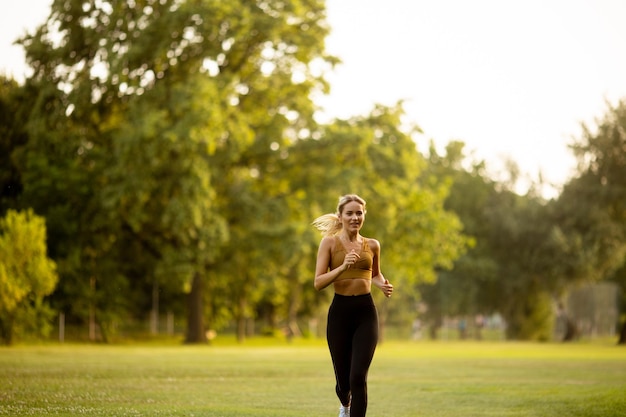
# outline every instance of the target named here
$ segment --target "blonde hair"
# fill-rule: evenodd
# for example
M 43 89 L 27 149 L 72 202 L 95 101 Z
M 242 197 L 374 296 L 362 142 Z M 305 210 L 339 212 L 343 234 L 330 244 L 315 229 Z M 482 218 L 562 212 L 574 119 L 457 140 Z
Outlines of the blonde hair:
M 341 231 L 342 227 L 340 216 L 345 206 L 349 203 L 355 201 L 362 205 L 365 213 L 366 201 L 356 194 L 348 194 L 340 197 L 337 208 L 336 213 L 331 213 L 325 214 L 315 219 L 311 224 L 315 227 L 325 236 L 331 236 L 335 235 Z

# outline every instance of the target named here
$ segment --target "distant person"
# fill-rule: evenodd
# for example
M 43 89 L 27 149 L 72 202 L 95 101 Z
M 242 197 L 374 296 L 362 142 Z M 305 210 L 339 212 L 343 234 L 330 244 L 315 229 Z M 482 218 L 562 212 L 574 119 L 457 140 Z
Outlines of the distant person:
M 412 329 L 412 339 L 415 340 L 420 340 L 422 337 L 422 324 L 420 319 L 416 318 L 413 322 Z
M 372 283 L 389 298 L 393 291 L 393 286 L 383 275 L 380 269 L 380 245 L 377 240 L 360 236 L 365 217 L 365 201 L 357 195 L 345 195 L 340 198 L 336 213 L 324 215 L 314 220 L 313 225 L 322 232 L 323 236 L 318 249 L 314 285 L 317 290 L 321 290 L 333 284 L 335 294 L 328 312 L 327 338 L 336 378 L 336 393 L 341 403 L 339 417 L 365 417 L 367 408 L 367 375 L 374 354 L 378 339 L 378 314 L 371 295 Z
M 485 319 L 483 315 L 482 314 L 478 314 L 475 318 L 475 323 L 476 339 L 478 340 L 482 340 L 483 336 L 482 337 L 482 332 L 485 325 Z
M 458 326 L 459 338 L 462 340 L 466 339 L 467 333 L 467 327 L 465 318 L 462 318 L 458 320 Z

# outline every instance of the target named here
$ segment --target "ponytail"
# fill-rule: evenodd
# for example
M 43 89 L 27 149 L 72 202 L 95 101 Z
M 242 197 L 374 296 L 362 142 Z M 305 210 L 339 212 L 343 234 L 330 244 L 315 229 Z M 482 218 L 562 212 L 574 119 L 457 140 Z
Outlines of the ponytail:
M 338 233 L 342 229 L 342 225 L 339 217 L 337 214 L 329 213 L 330 214 L 325 214 L 319 217 L 312 222 L 312 225 L 320 231 L 325 236 L 332 236 Z

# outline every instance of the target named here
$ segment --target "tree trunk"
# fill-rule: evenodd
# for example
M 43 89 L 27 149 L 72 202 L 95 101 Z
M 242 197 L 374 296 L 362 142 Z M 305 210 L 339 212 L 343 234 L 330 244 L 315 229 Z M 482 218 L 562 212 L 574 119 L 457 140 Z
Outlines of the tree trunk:
M 187 332 L 185 340 L 185 343 L 189 344 L 200 343 L 207 343 L 207 336 L 204 328 L 203 315 L 203 305 L 202 301 L 203 295 L 203 283 L 200 274 L 195 273 L 193 278 L 191 290 L 188 296 L 188 309 Z
M 301 332 L 297 322 L 297 316 L 298 310 L 300 306 L 300 299 L 302 287 L 295 279 L 291 285 L 291 295 L 289 301 L 288 307 L 287 328 L 287 339 L 290 343 L 294 337 L 302 337 L 302 332 Z M 295 277 L 297 276 L 297 272 L 292 268 L 291 274 Z
M 150 334 L 154 335 L 158 334 L 159 326 L 159 287 L 158 282 L 155 278 L 153 282 L 152 295 L 152 306 L 150 316 Z
M 564 316 L 565 322 L 565 333 L 562 340 L 563 342 L 567 342 L 576 340 L 579 336 L 579 331 L 578 327 L 574 321 L 568 316 Z
M 111 323 L 110 321 L 106 322 L 104 322 L 98 317 L 96 317 L 95 322 L 95 327 L 98 331 L 97 334 L 99 334 L 101 342 L 107 344 L 108 344 L 110 340 L 109 336 L 111 333 Z
M 5 319 L 0 318 L 0 340 L 2 344 L 8 346 L 13 344 L 13 330 L 14 324 L 13 314 L 10 314 L 3 318 Z
M 247 308 L 247 302 L 244 296 L 239 299 L 239 313 L 237 316 L 237 343 L 244 343 L 246 336 L 247 322 L 245 313 Z
M 88 327 L 89 335 L 89 339 L 92 343 L 96 341 L 96 326 L 95 309 L 94 298 L 95 300 L 96 283 L 96 279 L 92 276 L 90 279 L 90 289 L 92 297 L 89 307 L 89 329 Z
M 618 345 L 626 345 L 626 319 L 622 324 L 621 328 L 620 335 L 618 342 Z
M 441 328 L 443 324 L 443 318 L 439 315 L 438 315 L 429 323 L 428 328 L 428 330 L 429 336 L 431 340 L 437 340 L 438 338 L 438 333 Z

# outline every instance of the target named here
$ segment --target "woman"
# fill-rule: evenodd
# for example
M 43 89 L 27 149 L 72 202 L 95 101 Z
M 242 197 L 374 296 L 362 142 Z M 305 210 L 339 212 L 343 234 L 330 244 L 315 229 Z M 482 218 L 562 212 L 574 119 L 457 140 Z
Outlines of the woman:
M 339 417 L 362 417 L 366 415 L 367 401 L 367 375 L 375 350 L 378 338 L 378 315 L 370 292 L 372 284 L 382 290 L 386 297 L 390 297 L 394 288 L 384 277 L 380 269 L 380 243 L 376 240 L 361 236 L 360 231 L 365 218 L 365 201 L 357 195 L 340 196 L 336 214 L 326 214 L 316 219 L 312 224 L 324 234 L 319 246 L 316 265 L 314 286 L 319 291 L 333 283 L 335 294 L 328 313 L 327 338 L 336 377 L 336 392 L 341 404 Z

